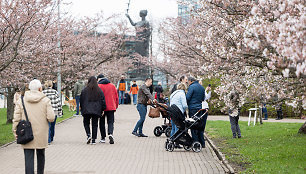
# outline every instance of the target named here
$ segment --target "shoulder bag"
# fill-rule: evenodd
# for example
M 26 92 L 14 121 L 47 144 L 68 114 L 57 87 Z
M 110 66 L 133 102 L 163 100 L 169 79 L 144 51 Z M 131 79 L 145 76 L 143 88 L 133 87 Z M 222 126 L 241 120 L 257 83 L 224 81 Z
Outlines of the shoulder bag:
M 22 120 L 18 123 L 17 128 L 16 135 L 17 133 L 17 144 L 26 144 L 34 139 L 33 133 L 32 131 L 32 127 L 30 122 L 28 118 L 27 112 L 24 104 L 23 95 L 21 98 L 24 111 L 26 119 L 27 120 Z

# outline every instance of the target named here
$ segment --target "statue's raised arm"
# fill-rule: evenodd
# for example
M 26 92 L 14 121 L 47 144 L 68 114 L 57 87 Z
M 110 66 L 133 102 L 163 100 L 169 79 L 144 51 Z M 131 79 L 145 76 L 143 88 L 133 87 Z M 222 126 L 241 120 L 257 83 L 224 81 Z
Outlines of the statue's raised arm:
M 132 26 L 135 26 L 136 24 L 136 22 L 135 24 L 127 13 L 126 16 L 129 20 Z

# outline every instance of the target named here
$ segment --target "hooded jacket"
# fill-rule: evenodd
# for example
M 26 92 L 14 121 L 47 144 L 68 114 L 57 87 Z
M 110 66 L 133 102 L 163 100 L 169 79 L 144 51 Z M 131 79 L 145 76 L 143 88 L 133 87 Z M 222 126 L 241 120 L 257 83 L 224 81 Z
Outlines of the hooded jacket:
M 34 139 L 30 142 L 21 146 L 25 149 L 43 149 L 47 147 L 48 143 L 48 137 L 49 127 L 48 122 L 53 122 L 55 118 L 55 115 L 49 98 L 41 92 L 37 91 L 27 91 L 25 92 L 24 101 L 25 106 L 28 116 L 30 122 L 31 122 Z M 16 137 L 16 134 L 17 126 L 20 120 L 26 120 L 21 99 L 17 102 L 14 113 L 13 126 L 13 132 Z
M 117 90 L 115 86 L 111 83 L 110 82 L 107 78 L 103 78 L 98 82 L 98 86 L 100 87 L 104 94 L 105 99 L 106 107 L 105 111 L 116 111 L 117 107 L 118 109 L 119 102 Z

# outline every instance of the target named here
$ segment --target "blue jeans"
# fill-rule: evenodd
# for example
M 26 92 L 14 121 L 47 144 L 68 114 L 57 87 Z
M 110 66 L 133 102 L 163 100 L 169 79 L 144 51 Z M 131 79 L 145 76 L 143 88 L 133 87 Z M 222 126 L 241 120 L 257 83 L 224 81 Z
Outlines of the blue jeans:
M 137 103 L 137 94 L 132 94 L 133 96 L 133 104 L 136 105 Z
M 140 117 L 140 118 L 135 127 L 133 131 L 133 132 L 137 132 L 139 129 L 139 132 L 137 133 L 142 134 L 142 130 L 145 119 L 147 112 L 147 106 L 143 104 L 137 104 L 137 109 L 139 113 Z
M 119 104 L 124 104 L 124 99 L 125 91 L 119 91 Z
M 208 114 L 205 114 L 202 119 L 203 119 L 203 123 L 201 119 L 201 123 L 202 123 L 204 127 L 203 131 L 201 130 L 195 130 L 191 129 L 191 132 L 193 140 L 196 141 L 200 142 L 203 145 L 201 146 L 205 146 L 204 131 L 206 126 L 206 122 L 207 120 Z M 198 110 L 199 109 L 190 109 L 189 112 L 189 117 L 193 116 Z M 201 116 L 202 115 L 204 111 L 202 111 L 197 115 Z
M 79 110 L 80 100 L 80 96 L 75 96 L 76 102 L 76 108 L 77 112 L 76 115 L 79 115 Z
M 177 127 L 171 119 L 171 121 L 172 129 L 170 135 L 170 137 L 172 137 L 174 133 L 178 131 L 178 128 Z
M 53 140 L 55 133 L 55 127 L 57 116 L 55 116 L 55 118 L 54 122 L 49 123 L 49 130 L 48 143 L 51 143 Z

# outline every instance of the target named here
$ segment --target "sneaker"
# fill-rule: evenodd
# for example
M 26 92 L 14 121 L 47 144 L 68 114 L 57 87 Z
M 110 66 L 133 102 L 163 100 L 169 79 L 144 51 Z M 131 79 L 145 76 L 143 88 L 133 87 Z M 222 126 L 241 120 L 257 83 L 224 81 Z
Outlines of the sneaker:
M 144 133 L 142 133 L 137 136 L 139 137 L 147 137 L 149 136 L 142 134 Z
M 95 139 L 92 139 L 92 143 L 90 144 L 95 145 L 96 144 Z
M 133 135 L 138 136 L 140 135 L 136 132 L 132 132 Z
M 101 143 L 105 143 L 105 139 L 102 139 L 98 142 Z
M 109 135 L 109 142 L 110 144 L 114 144 L 114 139 L 112 135 Z
M 87 144 L 89 144 L 92 139 L 93 138 L 89 137 L 87 139 Z
M 238 138 L 241 138 L 241 134 L 240 137 L 238 134 Z

